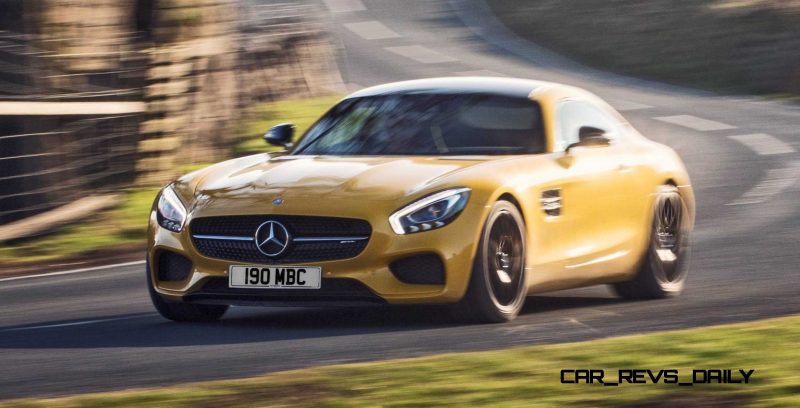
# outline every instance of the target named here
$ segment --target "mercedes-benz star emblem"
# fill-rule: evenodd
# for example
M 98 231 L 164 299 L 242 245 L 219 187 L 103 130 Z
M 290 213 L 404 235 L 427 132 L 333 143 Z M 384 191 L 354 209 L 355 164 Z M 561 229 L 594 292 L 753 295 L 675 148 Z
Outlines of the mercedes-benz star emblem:
M 285 252 L 289 245 L 291 237 L 286 227 L 279 222 L 270 220 L 263 223 L 257 228 L 255 235 L 255 241 L 257 249 L 263 254 L 269 257 L 276 257 Z

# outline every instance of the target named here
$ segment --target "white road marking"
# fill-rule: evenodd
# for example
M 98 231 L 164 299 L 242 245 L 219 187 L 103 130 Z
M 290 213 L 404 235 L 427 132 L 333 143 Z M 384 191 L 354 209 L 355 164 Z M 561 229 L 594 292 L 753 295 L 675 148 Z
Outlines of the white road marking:
M 720 100 L 727 102 L 735 103 L 739 104 L 744 103 L 756 103 L 765 101 L 765 99 L 760 97 L 721 97 Z
M 353 12 L 367 10 L 363 3 L 359 0 L 323 0 L 324 4 L 328 8 L 330 12 L 335 13 Z
M 492 77 L 507 77 L 509 76 L 492 70 L 480 69 L 482 70 L 461 71 L 457 72 L 453 72 L 454 75 L 463 76 L 479 76 L 483 77 L 487 76 Z
M 418 45 L 412 45 L 410 46 L 406 46 L 386 47 L 385 49 L 391 52 L 414 60 L 421 63 L 429 64 L 449 62 L 459 61 L 458 60 L 425 47 Z
M 791 153 L 796 152 L 792 147 L 771 135 L 762 133 L 755 134 L 751 134 L 728 136 L 730 138 L 743 144 L 760 155 L 770 155 Z
M 36 278 L 45 277 L 66 275 L 83 273 L 88 272 L 111 268 L 122 267 L 137 265 L 141 265 L 145 263 L 145 261 L 136 261 L 116 264 L 93 267 L 64 271 L 31 275 L 27 275 L 4 278 L 0 278 L 0 282 L 14 281 L 19 280 Z
M 731 129 L 735 129 L 737 127 L 723 123 L 688 115 L 676 115 L 678 116 L 656 117 L 653 119 L 682 126 L 700 131 L 711 131 Z
M 789 167 L 769 170 L 764 178 L 752 188 L 746 192 L 739 198 L 726 205 L 733 205 L 758 204 L 766 201 L 771 197 L 780 193 L 795 184 L 800 176 L 800 162 L 794 162 Z
M 654 107 L 649 105 L 648 105 L 626 100 L 616 99 L 609 99 L 608 101 L 613 107 L 619 111 L 630 111 L 637 110 L 650 109 Z
M 157 313 L 148 313 L 143 315 L 129 316 L 116 318 L 98 319 L 65 323 L 34 326 L 19 327 L 0 330 L 0 333 L 32 330 L 56 328 L 75 326 L 85 325 L 108 322 L 135 319 L 139 318 L 155 316 Z
M 592 331 L 596 333 L 601 333 L 601 331 L 587 324 L 582 322 L 575 318 L 570 318 L 567 320 L 571 323 L 579 325 Z
M 359 36 L 367 40 L 375 40 L 397 38 L 402 37 L 397 33 L 390 29 L 383 24 L 377 21 L 365 21 L 363 22 L 357 22 L 344 24 L 344 27 Z

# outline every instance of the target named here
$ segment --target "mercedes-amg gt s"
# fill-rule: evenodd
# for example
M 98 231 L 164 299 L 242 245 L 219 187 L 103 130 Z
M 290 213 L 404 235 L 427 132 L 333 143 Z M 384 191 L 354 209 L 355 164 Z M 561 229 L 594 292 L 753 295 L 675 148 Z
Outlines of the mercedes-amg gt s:
M 225 161 L 179 178 L 159 192 L 150 215 L 147 265 L 148 285 L 155 308 L 166 318 L 179 321 L 218 320 L 230 305 L 322 305 L 361 303 L 420 304 L 449 304 L 459 315 L 490 322 L 508 321 L 518 314 L 528 294 L 596 284 L 611 284 L 618 295 L 629 298 L 660 298 L 680 293 L 687 277 L 688 235 L 694 223 L 694 196 L 685 167 L 672 149 L 645 138 L 608 104 L 587 91 L 563 85 L 517 79 L 483 78 L 439 78 L 387 84 L 358 91 L 337 103 L 295 142 L 293 124 L 275 125 L 265 136 L 266 141 L 286 150 Z

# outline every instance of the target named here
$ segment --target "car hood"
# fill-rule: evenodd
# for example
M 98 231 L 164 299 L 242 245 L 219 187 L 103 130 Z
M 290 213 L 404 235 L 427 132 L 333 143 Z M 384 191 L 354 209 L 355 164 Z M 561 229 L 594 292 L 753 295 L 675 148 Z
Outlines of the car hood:
M 352 200 L 397 200 L 434 186 L 450 174 L 486 161 L 490 158 L 472 157 L 369 157 L 287 156 L 270 157 L 266 155 L 256 155 L 224 162 L 179 179 L 176 185 L 184 197 L 191 195 L 210 201 L 244 200 L 282 198 L 346 198 Z

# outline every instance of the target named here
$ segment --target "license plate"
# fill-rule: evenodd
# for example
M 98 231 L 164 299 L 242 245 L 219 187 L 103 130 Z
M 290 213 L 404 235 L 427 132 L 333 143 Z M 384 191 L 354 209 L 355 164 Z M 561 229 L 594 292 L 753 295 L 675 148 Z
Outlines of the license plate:
M 321 267 L 297 266 L 276 266 L 258 265 L 242 266 L 238 265 L 229 267 L 229 287 L 244 288 L 275 289 L 281 288 L 316 289 L 320 289 L 321 279 Z

